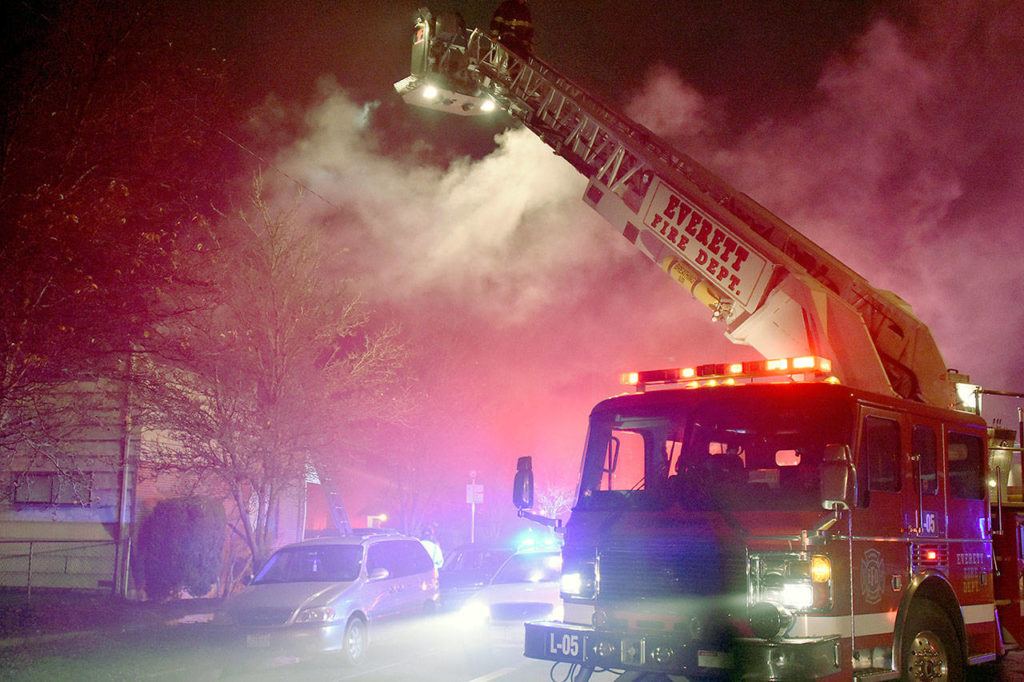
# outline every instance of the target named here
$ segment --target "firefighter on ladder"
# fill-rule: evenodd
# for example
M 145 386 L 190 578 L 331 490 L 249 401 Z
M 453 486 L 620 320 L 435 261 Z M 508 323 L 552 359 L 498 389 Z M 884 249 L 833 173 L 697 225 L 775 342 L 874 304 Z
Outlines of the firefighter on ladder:
M 533 27 L 530 10 L 526 0 L 503 0 L 494 12 L 490 25 L 490 30 L 500 42 L 517 52 L 526 53 L 532 51 L 533 35 Z

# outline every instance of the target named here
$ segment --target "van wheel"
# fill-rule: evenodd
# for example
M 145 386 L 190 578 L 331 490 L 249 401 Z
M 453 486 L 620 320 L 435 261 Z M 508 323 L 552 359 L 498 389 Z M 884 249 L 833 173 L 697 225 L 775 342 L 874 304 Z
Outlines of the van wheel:
M 344 633 L 341 652 L 343 660 L 346 665 L 357 665 L 363 661 L 368 645 L 368 630 L 366 622 L 358 616 L 352 616 L 347 623 Z
M 905 682 L 962 682 L 965 674 L 962 651 L 954 628 L 945 612 L 932 602 L 924 601 L 912 607 L 903 634 L 901 679 Z

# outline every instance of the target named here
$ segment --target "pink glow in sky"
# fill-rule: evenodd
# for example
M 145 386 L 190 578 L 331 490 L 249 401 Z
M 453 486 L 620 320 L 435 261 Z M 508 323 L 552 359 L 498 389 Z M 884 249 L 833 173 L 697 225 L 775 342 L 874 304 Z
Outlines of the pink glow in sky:
M 339 272 L 353 277 L 375 309 L 402 322 L 429 397 L 432 431 L 422 434 L 422 447 L 440 453 L 455 491 L 477 470 L 503 513 L 511 513 L 507 492 L 517 455 L 533 455 L 540 484 L 573 487 L 590 407 L 619 390 L 618 375 L 625 370 L 757 357 L 751 349 L 730 344 L 705 309 L 654 267 L 580 201 L 586 180 L 525 129 L 513 128 L 497 136 L 494 150 L 478 160 L 464 159 L 444 168 L 384 155 L 365 126 L 363 105 L 342 89 L 327 86 L 323 99 L 308 111 L 306 135 L 280 152 L 279 166 L 320 195 L 307 195 L 305 211 L 339 249 Z M 624 110 L 782 217 L 880 288 L 897 292 L 932 329 L 948 363 L 989 388 L 1024 391 L 1024 359 L 1021 269 L 1024 261 L 1024 12 L 1018 3 L 971 2 L 920 3 L 918 21 L 901 26 L 883 17 L 876 19 L 842 52 L 828 58 L 804 103 L 737 131 L 726 128 L 727 110 L 737 102 L 704 95 L 670 63 L 655 62 L 634 76 Z M 420 145 L 445 144 L 425 132 Z M 591 44 L 589 59 L 602 57 L 600 44 Z

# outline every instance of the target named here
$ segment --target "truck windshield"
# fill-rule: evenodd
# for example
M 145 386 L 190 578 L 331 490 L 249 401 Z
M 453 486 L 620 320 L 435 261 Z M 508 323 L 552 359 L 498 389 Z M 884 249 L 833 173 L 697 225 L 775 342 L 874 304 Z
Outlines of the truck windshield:
M 825 446 L 831 443 L 850 443 L 852 424 L 851 411 L 842 400 L 796 400 L 800 396 L 780 395 L 766 401 L 764 393 L 746 397 L 726 391 L 704 400 L 690 399 L 679 404 L 638 405 L 622 411 L 597 413 L 592 417 L 578 503 L 580 509 L 654 508 L 678 505 L 691 510 L 776 510 L 819 509 L 819 467 Z

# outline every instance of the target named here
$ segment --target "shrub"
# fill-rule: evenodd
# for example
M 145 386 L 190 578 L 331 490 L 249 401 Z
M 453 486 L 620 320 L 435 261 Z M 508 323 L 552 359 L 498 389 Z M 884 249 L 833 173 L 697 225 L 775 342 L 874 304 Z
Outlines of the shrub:
M 222 504 L 216 499 L 193 496 L 182 498 L 173 498 L 160 501 L 141 525 L 139 536 L 139 557 L 147 595 L 150 599 L 163 600 L 176 595 L 183 589 L 193 596 L 200 597 L 208 593 L 220 574 L 226 531 L 226 519 Z

